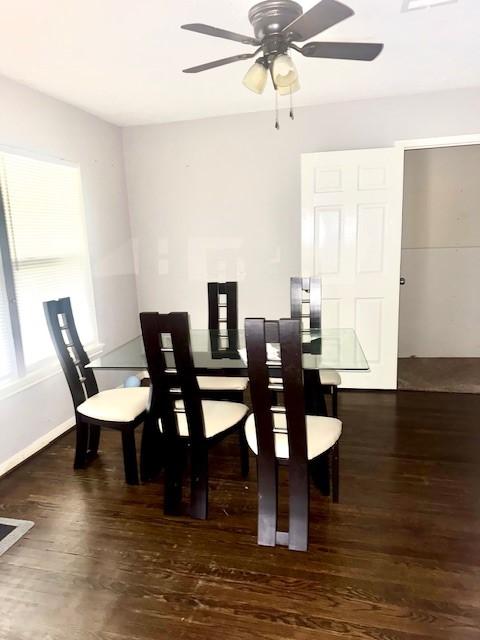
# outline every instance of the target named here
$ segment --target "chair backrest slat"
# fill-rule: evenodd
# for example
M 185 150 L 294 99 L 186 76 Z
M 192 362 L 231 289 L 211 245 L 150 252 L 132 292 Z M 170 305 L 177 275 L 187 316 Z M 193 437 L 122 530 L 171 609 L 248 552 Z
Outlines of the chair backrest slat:
M 245 334 L 248 363 L 248 374 L 250 382 L 250 390 L 252 407 L 255 418 L 258 449 L 258 465 L 266 464 L 271 465 L 275 460 L 274 433 L 273 415 L 271 410 L 272 396 L 269 386 L 269 372 L 267 364 L 267 358 L 265 330 L 265 319 L 245 319 Z
M 88 398 L 98 393 L 98 389 L 93 370 L 85 367 L 90 361 L 80 340 L 73 315 L 70 298 L 63 298 L 56 300 L 45 301 L 43 305 L 47 323 L 54 346 L 69 387 L 75 409 Z
M 309 328 L 314 329 L 321 329 L 321 306 L 322 302 L 321 283 L 321 279 L 313 277 L 309 278 L 296 277 L 292 277 L 290 288 L 291 310 L 291 318 L 302 320 L 304 327 L 303 319 L 309 319 Z M 308 312 L 305 312 L 305 305 L 308 305 Z
M 201 440 L 205 438 L 204 421 L 199 386 L 195 372 L 191 345 L 188 313 L 180 312 L 161 314 L 154 312 L 146 312 L 139 314 L 149 374 L 151 380 L 152 392 L 149 411 L 154 418 L 161 420 L 164 434 L 171 439 L 179 436 L 177 416 L 184 412 L 187 420 L 189 436 L 192 440 Z M 183 411 L 176 403 L 183 399 L 184 406 Z
M 288 435 L 290 463 L 295 465 L 307 463 L 306 415 L 303 379 L 302 352 L 302 345 L 300 333 L 300 321 L 293 319 L 279 321 L 279 326 L 284 394 L 284 400 L 286 415 Z

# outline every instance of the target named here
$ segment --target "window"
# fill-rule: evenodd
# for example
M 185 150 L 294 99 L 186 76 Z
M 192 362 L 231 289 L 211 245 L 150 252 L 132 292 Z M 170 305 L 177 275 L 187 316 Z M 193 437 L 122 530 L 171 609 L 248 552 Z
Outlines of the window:
M 43 301 L 67 296 L 71 298 L 81 339 L 88 345 L 96 341 L 96 326 L 84 221 L 80 170 L 73 166 L 0 151 L 0 243 L 2 268 L 0 274 L 0 384 L 17 377 L 22 377 L 44 366 L 55 354 L 44 316 Z

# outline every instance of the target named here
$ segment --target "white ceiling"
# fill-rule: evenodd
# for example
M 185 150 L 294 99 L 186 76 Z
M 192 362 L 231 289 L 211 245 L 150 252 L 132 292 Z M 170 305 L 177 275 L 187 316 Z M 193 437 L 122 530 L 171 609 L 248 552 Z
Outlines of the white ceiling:
M 259 97 L 243 87 L 241 80 L 251 61 L 244 61 L 195 75 L 182 74 L 182 68 L 251 50 L 249 46 L 180 30 L 182 23 L 202 22 L 246 34 L 252 33 L 247 15 L 253 0 L 0 0 L 0 73 L 121 125 L 130 125 L 200 118 L 218 115 L 272 109 L 274 102 L 272 89 Z M 463 0 L 426 9 L 402 12 L 403 0 L 344 0 L 356 11 L 356 15 L 319 36 L 317 40 L 385 41 L 385 50 L 375 62 L 367 63 L 308 59 L 295 55 L 303 90 L 295 96 L 296 105 L 304 105 L 480 85 L 480 0 Z M 305 10 L 316 4 L 316 0 L 301 1 Z

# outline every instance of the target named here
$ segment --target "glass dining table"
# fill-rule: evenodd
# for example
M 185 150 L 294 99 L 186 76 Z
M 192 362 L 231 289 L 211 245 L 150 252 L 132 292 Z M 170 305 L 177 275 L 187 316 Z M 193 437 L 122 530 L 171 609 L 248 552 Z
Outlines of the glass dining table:
M 323 370 L 350 371 L 369 371 L 369 366 L 355 331 L 349 328 L 343 329 L 313 329 L 302 331 L 302 344 L 306 402 L 308 412 L 326 415 L 326 407 L 320 385 L 318 373 Z M 192 352 L 195 369 L 198 375 L 215 375 L 228 376 L 247 375 L 247 365 L 245 361 L 245 334 L 243 330 L 224 332 L 194 329 L 190 331 Z M 147 369 L 145 353 L 142 337 L 138 336 L 125 344 L 103 354 L 91 362 L 87 367 L 97 370 L 111 370 L 142 371 Z M 272 376 L 279 375 L 279 363 L 272 361 L 268 362 Z M 174 365 L 173 354 L 166 352 L 167 366 Z M 168 336 L 165 336 L 164 346 L 168 347 Z M 172 358 L 171 364 L 167 358 Z
M 369 366 L 354 329 L 310 329 L 302 332 L 305 410 L 310 415 L 328 415 L 328 409 L 319 374 L 322 370 L 351 371 L 369 371 Z M 197 375 L 212 375 L 229 376 L 248 375 L 245 350 L 245 334 L 243 330 L 230 331 L 226 333 L 213 330 L 190 330 L 192 354 Z M 138 336 L 125 344 L 103 354 L 91 362 L 88 367 L 95 370 L 145 371 L 147 366 L 142 337 Z M 329 494 L 329 456 L 320 456 L 311 468 L 312 480 L 325 496 Z M 154 477 L 160 467 L 157 459 L 143 465 L 142 477 L 148 478 Z M 281 377 L 280 362 L 273 359 L 274 352 L 269 348 L 269 372 L 272 377 Z M 175 367 L 173 353 L 165 352 L 166 365 Z M 163 347 L 169 348 L 169 336 L 162 337 Z

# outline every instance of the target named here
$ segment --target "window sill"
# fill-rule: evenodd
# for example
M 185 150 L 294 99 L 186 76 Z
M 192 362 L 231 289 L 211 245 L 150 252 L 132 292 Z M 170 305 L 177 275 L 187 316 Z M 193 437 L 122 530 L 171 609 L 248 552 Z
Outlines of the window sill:
M 52 361 L 21 378 L 17 378 L 6 382 L 0 386 L 0 401 L 24 391 L 29 388 L 34 386 L 56 375 L 62 371 L 58 360 L 52 358 Z M 103 344 L 93 344 L 86 348 L 88 356 L 92 359 L 100 355 L 103 350 Z

